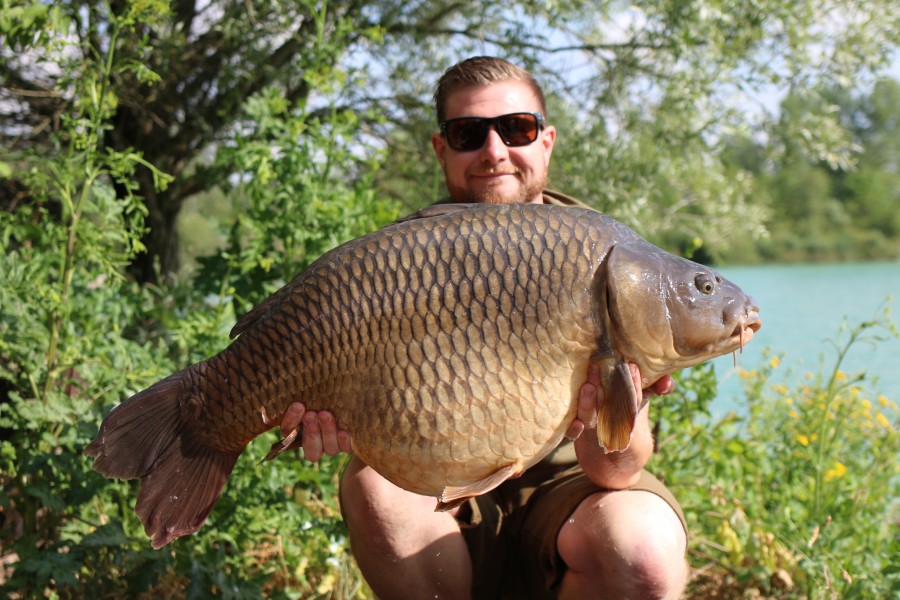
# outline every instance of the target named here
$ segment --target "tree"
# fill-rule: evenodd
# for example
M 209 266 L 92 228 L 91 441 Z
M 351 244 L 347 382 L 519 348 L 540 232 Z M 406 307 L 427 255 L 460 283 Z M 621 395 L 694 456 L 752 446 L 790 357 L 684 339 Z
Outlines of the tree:
M 848 210 L 861 225 L 894 239 L 900 237 L 900 213 L 897 209 L 900 204 L 900 82 L 892 79 L 880 79 L 873 87 L 871 94 L 864 96 L 858 101 L 847 105 L 846 110 L 852 129 L 862 148 L 858 170 L 847 174 L 843 181 L 842 196 Z
M 645 0 L 628 5 L 528 0 L 511 4 L 471 4 L 438 0 L 365 2 L 294 0 L 259 2 L 173 0 L 166 19 L 139 28 L 119 41 L 123 54 L 132 56 L 135 71 L 121 73 L 114 83 L 117 106 L 103 142 L 114 150 L 137 149 L 147 162 L 174 177 L 170 187 L 157 191 L 148 172 L 140 172 L 139 184 L 148 212 L 145 253 L 130 268 L 142 280 L 154 280 L 156 261 L 163 274 L 177 269 L 175 221 L 186 198 L 230 177 L 206 160 L 246 125 L 239 107 L 252 95 L 274 85 L 288 102 L 315 110 L 339 101 L 342 109 L 364 115 L 359 132 L 391 145 L 397 157 L 410 157 L 401 167 L 384 172 L 379 181 L 416 181 L 419 185 L 385 188 L 411 205 L 440 188 L 424 135 L 431 130 L 428 103 L 432 83 L 444 67 L 474 52 L 502 54 L 531 67 L 572 110 L 577 131 L 607 131 L 591 142 L 587 152 L 616 157 L 616 161 L 598 161 L 614 195 L 590 200 L 622 206 L 646 196 L 647 179 L 632 179 L 631 171 L 639 172 L 647 144 L 656 147 L 656 156 L 677 165 L 687 142 L 692 153 L 713 154 L 725 131 L 760 126 L 735 109 L 736 100 L 775 88 L 812 89 L 823 79 L 849 84 L 882 63 L 898 40 L 898 9 L 892 0 L 858 1 L 828 7 L 816 1 L 771 0 L 762 3 L 661 0 Z M 17 0 L 0 14 L 0 28 L 8 44 L 0 59 L 0 129 L 8 165 L 20 166 L 18 152 L 27 146 L 53 153 L 49 138 L 57 116 L 70 110 L 74 100 L 53 63 L 82 60 L 108 43 L 108 14 L 120 14 L 129 2 L 118 0 L 97 11 L 94 3 Z M 836 122 L 826 114 L 812 129 L 808 151 L 845 156 L 848 149 L 835 146 Z M 708 215 L 713 207 L 742 206 L 742 191 L 719 191 L 713 204 L 703 204 L 701 193 L 678 201 Z M 665 206 L 633 215 L 659 224 L 672 213 Z M 716 170 L 715 162 L 705 159 L 685 167 L 694 172 Z M 71 41 L 62 53 L 50 33 Z M 757 229 L 759 214 L 748 222 L 748 232 Z M 611 142 L 612 149 L 598 148 L 597 139 Z

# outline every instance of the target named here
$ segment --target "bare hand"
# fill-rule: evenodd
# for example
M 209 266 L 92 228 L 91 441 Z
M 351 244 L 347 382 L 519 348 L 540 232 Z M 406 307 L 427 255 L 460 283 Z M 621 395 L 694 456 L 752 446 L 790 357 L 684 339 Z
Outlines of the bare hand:
M 602 384 L 598 368 L 593 364 L 589 366 L 587 379 L 580 389 L 576 418 L 567 430 L 566 437 L 571 440 L 577 439 L 585 429 L 595 429 L 597 424 L 597 412 L 602 393 Z M 672 392 L 675 388 L 675 381 L 671 376 L 665 375 L 643 391 L 645 398 L 657 395 L 661 396 Z M 641 377 L 637 364 L 629 363 L 629 367 L 636 390 L 641 387 Z
M 311 461 L 316 462 L 325 454 L 333 456 L 343 452 L 352 453 L 352 442 L 348 432 L 338 429 L 334 415 L 329 411 L 307 411 L 304 404 L 296 402 L 288 407 L 283 417 L 280 428 L 281 434 L 286 437 L 296 429 L 302 425 L 302 447 L 306 458 Z

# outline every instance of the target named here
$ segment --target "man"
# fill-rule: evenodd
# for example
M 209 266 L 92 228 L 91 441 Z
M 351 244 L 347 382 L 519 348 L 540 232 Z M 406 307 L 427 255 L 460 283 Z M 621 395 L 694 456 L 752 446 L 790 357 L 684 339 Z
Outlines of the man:
M 571 440 L 522 476 L 449 512 L 434 513 L 436 499 L 413 494 L 391 484 L 354 456 L 341 479 L 341 502 L 354 556 L 373 591 L 380 599 L 401 598 L 677 598 L 687 579 L 685 526 L 678 505 L 661 483 L 642 470 L 653 452 L 647 405 L 641 410 L 631 446 L 624 452 L 606 454 L 596 442 L 596 410 L 604 401 L 598 373 L 592 369 L 580 393 L 578 416 L 568 432 Z M 473 57 L 446 71 L 437 86 L 435 101 L 440 130 L 431 138 L 452 202 L 574 204 L 572 199 L 546 191 L 549 161 L 556 138 L 555 127 L 545 124 L 546 107 L 542 91 L 529 73 L 499 58 Z M 282 430 L 285 435 L 302 422 L 304 451 L 310 460 L 352 449 L 352 441 L 327 411 L 305 413 L 300 403 L 292 405 L 283 417 Z M 668 393 L 675 383 L 666 376 L 644 392 L 649 395 Z M 641 385 L 636 365 L 631 365 L 637 387 Z

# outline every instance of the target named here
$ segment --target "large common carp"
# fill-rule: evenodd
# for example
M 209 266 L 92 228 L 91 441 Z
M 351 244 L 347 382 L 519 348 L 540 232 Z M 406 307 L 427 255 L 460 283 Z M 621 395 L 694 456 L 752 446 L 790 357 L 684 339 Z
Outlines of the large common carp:
M 623 225 L 595 211 L 563 206 L 521 205 L 440 205 L 344 244 L 323 255 L 295 279 L 240 319 L 230 334 L 237 339 L 218 354 L 166 378 L 119 405 L 105 418 L 97 438 L 84 450 L 98 471 L 110 477 L 142 479 L 136 509 L 155 548 L 198 529 L 207 518 L 244 447 L 254 438 L 277 425 L 289 404 L 299 400 L 312 410 L 329 409 L 352 438 L 355 454 L 387 479 L 412 492 L 438 497 L 443 508 L 488 491 L 539 461 L 559 444 L 576 414 L 577 397 L 591 361 L 599 366 L 607 397 L 598 424 L 599 442 L 612 451 L 627 448 L 642 400 L 625 362 L 637 363 L 646 387 L 661 376 L 742 347 L 760 326 L 757 307 L 745 293 L 711 269 L 660 250 Z

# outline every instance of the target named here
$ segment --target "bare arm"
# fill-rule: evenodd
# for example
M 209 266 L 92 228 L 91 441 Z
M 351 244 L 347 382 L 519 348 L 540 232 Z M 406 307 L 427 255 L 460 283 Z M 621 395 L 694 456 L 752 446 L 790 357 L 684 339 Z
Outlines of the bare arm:
M 570 437 L 575 439 L 575 448 L 578 459 L 586 475 L 599 486 L 612 489 L 623 489 L 636 483 L 641 470 L 649 460 L 653 452 L 653 440 L 649 420 L 649 401 L 641 410 L 638 416 L 633 437 L 628 449 L 620 452 L 605 452 L 598 442 L 596 432 L 596 416 L 598 407 L 602 407 L 604 396 L 599 373 L 593 365 L 589 370 L 588 379 L 581 389 L 577 417 L 569 431 Z M 674 390 L 674 381 L 670 376 L 665 376 L 643 392 L 645 396 L 666 394 Z M 639 389 L 641 385 L 640 373 L 636 365 L 628 364 L 635 383 L 635 387 Z M 580 423 L 581 431 L 576 433 Z

